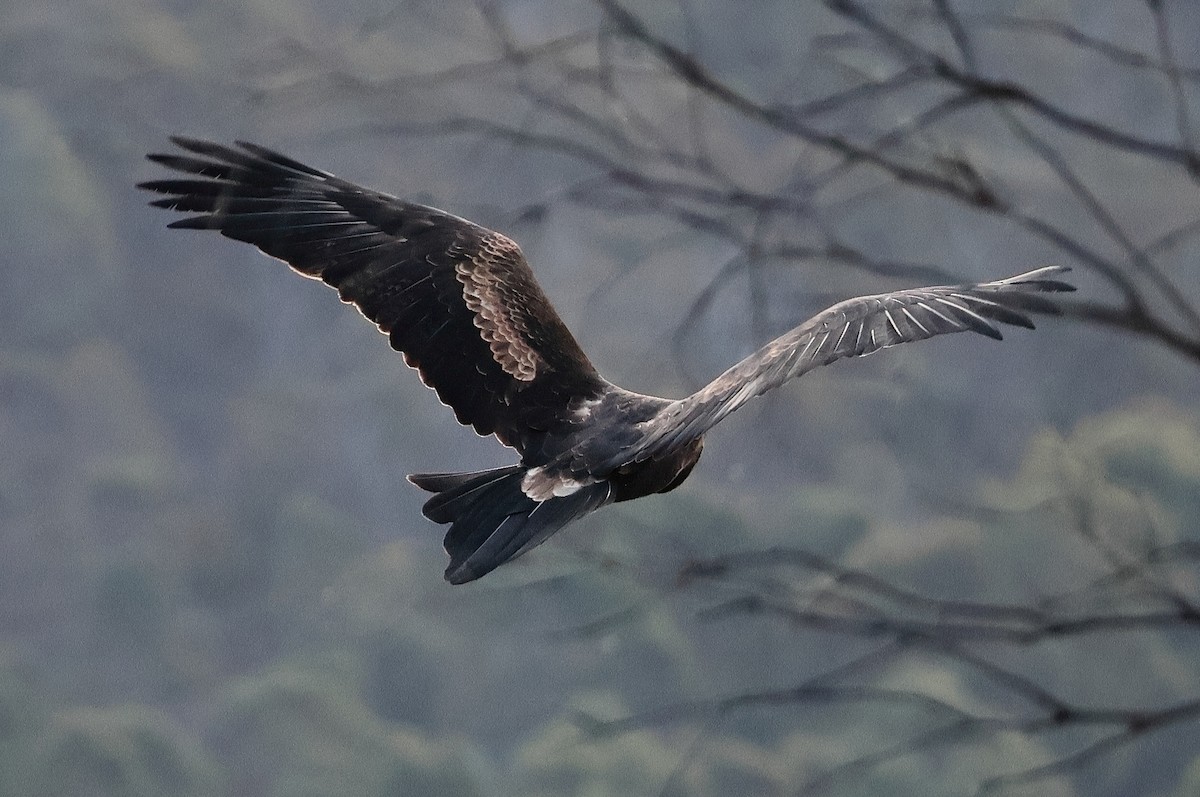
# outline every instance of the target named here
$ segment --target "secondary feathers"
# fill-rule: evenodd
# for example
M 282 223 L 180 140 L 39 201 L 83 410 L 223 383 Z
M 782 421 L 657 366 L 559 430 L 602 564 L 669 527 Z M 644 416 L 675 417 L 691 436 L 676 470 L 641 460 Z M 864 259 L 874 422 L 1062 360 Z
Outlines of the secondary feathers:
M 850 299 L 832 306 L 748 356 L 688 398 L 672 400 L 625 391 L 600 376 L 544 295 L 518 245 L 505 236 L 448 213 L 370 190 L 255 144 L 240 142 L 231 147 L 191 138 L 172 137 L 182 153 L 148 155 L 150 160 L 186 177 L 142 182 L 139 187 L 163 196 L 151 205 L 191 214 L 168 225 L 173 228 L 209 229 L 251 244 L 305 276 L 324 281 L 375 324 L 461 422 L 514 448 L 521 455 L 518 464 L 480 472 L 412 475 L 410 481 L 433 494 L 422 510 L 428 519 L 450 525 L 444 543 L 451 560 L 445 576 L 452 583 L 468 582 L 533 548 L 563 526 L 605 505 L 676 488 L 699 460 L 705 432 L 751 399 L 823 364 L 950 332 L 971 331 L 1000 340 L 1000 323 L 1033 329 L 1029 314 L 1059 312 L 1049 295 L 1075 289 L 1057 277 L 1069 269 L 1051 266 L 989 283 L 921 288 Z

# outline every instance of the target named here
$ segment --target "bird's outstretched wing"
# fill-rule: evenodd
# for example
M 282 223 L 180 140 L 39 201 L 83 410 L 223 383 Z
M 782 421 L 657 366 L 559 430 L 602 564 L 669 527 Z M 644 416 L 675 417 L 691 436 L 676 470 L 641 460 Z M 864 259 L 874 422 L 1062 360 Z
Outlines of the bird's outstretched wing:
M 850 299 L 828 308 L 736 364 L 699 391 L 664 408 L 659 415 L 645 425 L 643 436 L 625 455 L 626 459 L 642 460 L 695 439 L 751 399 L 811 370 L 842 358 L 865 355 L 890 346 L 954 332 L 973 331 L 998 340 L 1002 338 L 996 322 L 1033 329 L 1028 313 L 1060 314 L 1058 306 L 1043 294 L 1075 290 L 1073 286 L 1054 278 L 1070 269 L 1052 265 L 991 283 L 929 287 Z
M 325 281 L 389 336 L 391 344 L 454 411 L 459 421 L 522 451 L 567 419 L 572 399 L 596 396 L 605 385 L 538 285 L 519 247 L 505 236 L 445 212 L 372 191 L 253 144 L 238 142 L 235 148 L 183 137 L 171 138 L 185 154 L 150 154 L 148 159 L 189 176 L 145 182 L 138 187 L 166 195 L 155 206 L 197 214 L 169 224 L 173 228 L 210 229 L 255 246 L 304 275 Z

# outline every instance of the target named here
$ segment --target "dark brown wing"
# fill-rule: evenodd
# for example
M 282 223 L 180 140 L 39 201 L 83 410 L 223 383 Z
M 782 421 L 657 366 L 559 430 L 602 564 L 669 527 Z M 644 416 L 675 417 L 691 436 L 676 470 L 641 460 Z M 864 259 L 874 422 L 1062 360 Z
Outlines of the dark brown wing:
M 154 206 L 200 214 L 171 223 L 173 228 L 214 229 L 229 237 L 252 244 L 306 276 L 323 280 L 376 324 L 462 422 L 523 452 L 567 419 L 572 398 L 597 396 L 605 384 L 543 294 L 518 246 L 507 237 L 447 213 L 371 191 L 258 146 L 239 141 L 236 148 L 175 136 L 171 141 L 190 154 L 151 154 L 148 159 L 191 176 L 143 183 L 139 187 L 168 196 Z
M 1059 314 L 1058 306 L 1040 294 L 1075 290 L 1073 286 L 1052 278 L 1069 270 L 1065 267 L 1046 267 L 998 281 L 971 285 L 929 287 L 851 299 L 830 307 L 741 361 L 696 393 L 665 408 L 645 428 L 643 438 L 624 453 L 625 459 L 642 460 L 692 441 L 751 399 L 813 369 L 845 357 L 865 355 L 887 347 L 953 332 L 972 331 L 1000 340 L 1002 336 L 994 321 L 1033 329 L 1028 313 Z

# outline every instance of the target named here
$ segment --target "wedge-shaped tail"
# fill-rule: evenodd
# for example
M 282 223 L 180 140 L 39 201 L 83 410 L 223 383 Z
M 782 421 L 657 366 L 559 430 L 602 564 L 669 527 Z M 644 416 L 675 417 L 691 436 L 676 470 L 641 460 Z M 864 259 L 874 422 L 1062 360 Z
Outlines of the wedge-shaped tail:
M 178 175 L 139 184 L 159 196 L 152 205 L 191 214 L 169 226 L 211 230 L 255 246 L 306 276 L 321 279 L 375 324 L 461 422 L 518 450 L 522 463 L 483 472 L 411 475 L 413 483 L 433 494 L 422 510 L 430 520 L 451 525 L 444 542 L 451 559 L 445 578 L 456 584 L 476 579 L 539 544 L 557 530 L 605 504 L 668 491 L 685 479 L 699 456 L 704 433 L 747 402 L 817 367 L 915 340 L 966 331 L 1001 339 L 1001 324 L 1033 328 L 1032 314 L 1057 314 L 1056 294 L 1075 289 L 1060 278 L 1068 269 L 1050 266 L 992 282 L 910 289 L 850 299 L 830 307 L 756 351 L 687 399 L 669 400 L 626 391 L 600 376 L 553 308 L 516 243 L 502 234 L 445 212 L 378 193 L 254 144 L 225 145 L 175 136 L 176 152 L 147 156 Z
M 423 514 L 436 523 L 452 523 L 443 544 L 451 559 L 444 576 L 451 584 L 460 584 L 479 578 L 504 563 L 535 547 L 564 526 L 604 505 L 612 495 L 607 481 L 588 485 L 567 496 L 537 502 L 523 493 L 522 486 L 527 470 L 524 466 L 516 465 L 476 472 L 409 475 L 409 480 L 420 488 L 435 493 L 423 507 Z

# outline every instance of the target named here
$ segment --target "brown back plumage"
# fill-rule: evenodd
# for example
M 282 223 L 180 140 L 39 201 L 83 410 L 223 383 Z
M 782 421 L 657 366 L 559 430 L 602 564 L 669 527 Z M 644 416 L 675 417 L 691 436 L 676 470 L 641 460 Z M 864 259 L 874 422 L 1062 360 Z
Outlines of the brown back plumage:
M 451 524 L 444 541 L 450 560 L 445 577 L 454 584 L 472 580 L 532 548 L 570 522 L 606 504 L 675 489 L 700 458 L 704 433 L 749 400 L 818 366 L 902 343 L 963 330 L 1001 338 L 996 322 L 1032 328 L 1029 312 L 1055 313 L 1058 307 L 1042 294 L 1074 289 L 1053 277 L 1067 270 L 1052 266 L 991 283 L 915 289 L 848 300 L 826 310 L 763 347 L 688 398 L 672 401 L 625 391 L 601 378 L 540 289 L 518 245 L 503 235 L 453 215 L 364 188 L 251 143 L 230 147 L 188 138 L 171 139 L 188 154 L 154 154 L 148 158 L 188 177 L 144 182 L 140 187 L 166 196 L 152 205 L 196 214 L 169 226 L 212 230 L 252 244 L 306 276 L 323 280 L 376 324 L 462 422 L 519 450 L 521 463 L 488 471 L 412 475 L 412 482 L 433 494 L 422 510 L 432 521 Z

